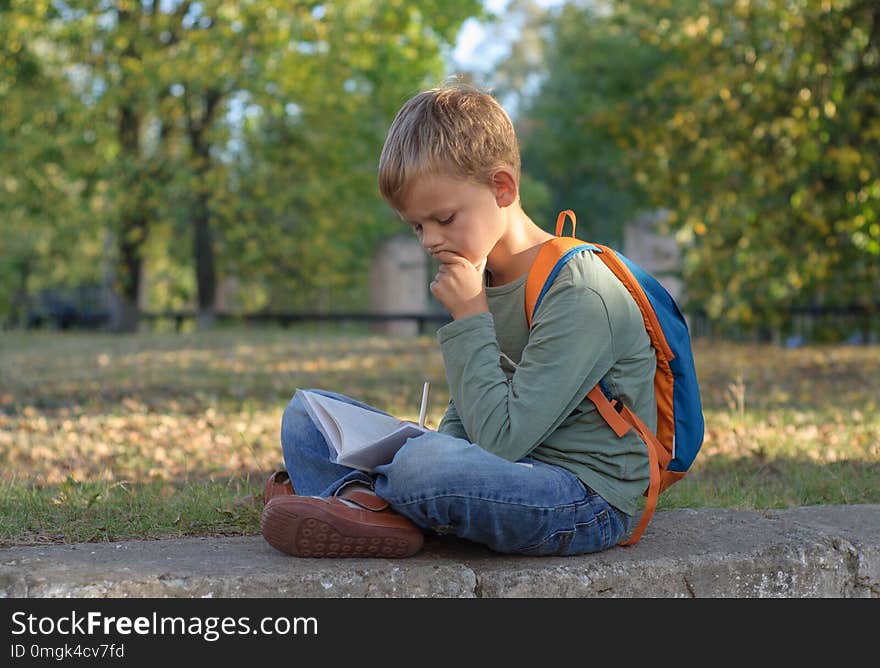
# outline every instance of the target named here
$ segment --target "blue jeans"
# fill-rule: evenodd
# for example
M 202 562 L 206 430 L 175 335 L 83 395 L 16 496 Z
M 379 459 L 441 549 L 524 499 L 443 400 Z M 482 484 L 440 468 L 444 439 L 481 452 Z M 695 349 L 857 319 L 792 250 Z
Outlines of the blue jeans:
M 462 538 L 483 544 L 496 552 L 538 556 L 584 554 L 608 549 L 621 541 L 630 531 L 634 520 L 609 504 L 568 470 L 527 457 L 513 463 L 465 440 L 434 432 L 411 439 L 397 452 L 392 462 L 367 473 L 331 462 L 327 442 L 314 424 L 300 398 L 295 395 L 283 413 L 281 437 L 284 462 L 297 495 L 332 496 L 352 481 L 366 483 L 396 511 L 429 533 L 453 533 Z M 312 390 L 380 413 L 372 407 L 337 393 Z

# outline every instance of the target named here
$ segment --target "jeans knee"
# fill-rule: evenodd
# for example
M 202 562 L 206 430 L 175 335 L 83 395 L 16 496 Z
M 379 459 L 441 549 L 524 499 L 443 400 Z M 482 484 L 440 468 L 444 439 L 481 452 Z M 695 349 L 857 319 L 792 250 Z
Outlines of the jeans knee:
M 400 502 L 407 502 L 440 492 L 446 485 L 445 481 L 456 478 L 454 471 L 462 466 L 461 455 L 464 448 L 473 446 L 466 441 L 439 434 L 428 433 L 411 439 L 398 451 L 390 464 L 378 468 L 376 472 L 380 474 L 377 484 L 377 492 L 380 486 L 390 499 Z
M 283 411 L 281 422 L 280 437 L 283 451 L 288 451 L 295 447 L 296 443 L 303 440 L 305 436 L 311 435 L 315 428 L 306 408 L 302 397 L 295 394 Z
M 296 421 L 305 411 L 301 398 L 295 395 L 286 406 L 282 414 L 282 432 Z

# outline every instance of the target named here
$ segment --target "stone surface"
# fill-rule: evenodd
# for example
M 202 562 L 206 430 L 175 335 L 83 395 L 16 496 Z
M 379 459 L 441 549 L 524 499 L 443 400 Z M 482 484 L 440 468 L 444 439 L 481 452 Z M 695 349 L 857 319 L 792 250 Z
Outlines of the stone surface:
M 880 598 L 880 505 L 824 506 L 760 512 L 713 509 L 658 511 L 640 543 L 592 555 L 556 558 L 536 558 L 494 554 L 484 547 L 446 536 L 427 539 L 425 549 L 411 559 L 297 559 L 274 550 L 259 536 L 0 548 L 0 596 L 39 598 L 64 597 L 181 597 L 408 598 L 729 597 Z
M 378 249 L 371 267 L 370 278 L 370 308 L 372 312 L 381 314 L 426 313 L 428 305 L 428 276 L 427 257 L 424 250 L 413 235 L 398 235 L 386 240 Z M 391 336 L 413 336 L 419 333 L 418 322 L 405 320 L 391 320 L 372 323 L 370 328 L 373 333 Z
M 623 244 L 623 252 L 626 257 L 654 276 L 670 293 L 678 301 L 684 297 L 684 284 L 680 277 L 682 269 L 682 260 L 680 248 L 674 235 L 661 230 L 662 225 L 669 212 L 658 210 L 643 214 L 632 221 L 624 225 Z

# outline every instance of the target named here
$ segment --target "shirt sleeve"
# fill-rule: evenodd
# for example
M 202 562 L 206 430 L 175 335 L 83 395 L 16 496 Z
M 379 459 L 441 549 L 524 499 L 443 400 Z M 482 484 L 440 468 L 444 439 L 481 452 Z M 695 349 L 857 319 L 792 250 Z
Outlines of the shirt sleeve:
M 500 365 L 500 350 L 496 338 L 493 316 L 489 313 L 477 314 L 452 322 L 437 331 L 451 395 L 461 422 L 471 441 L 491 452 L 511 461 L 521 459 L 543 442 L 584 399 L 587 393 L 610 369 L 614 360 L 609 313 L 604 300 L 594 289 L 573 282 L 571 273 L 566 266 L 545 296 L 536 314 L 519 365 L 509 380 Z
M 455 437 L 470 440 L 458 414 L 453 400 L 450 400 L 447 410 L 442 419 L 438 427 L 439 432 Z

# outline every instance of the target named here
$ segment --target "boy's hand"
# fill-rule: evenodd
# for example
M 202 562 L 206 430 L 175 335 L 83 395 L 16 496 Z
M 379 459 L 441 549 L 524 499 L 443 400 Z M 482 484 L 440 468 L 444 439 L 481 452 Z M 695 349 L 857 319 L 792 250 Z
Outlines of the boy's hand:
M 469 260 L 453 252 L 441 251 L 434 256 L 441 264 L 437 273 L 430 286 L 431 292 L 447 309 L 455 320 L 479 313 L 488 312 L 488 304 L 485 293 L 483 275 L 486 265 L 485 257 L 478 265 L 472 264 Z

